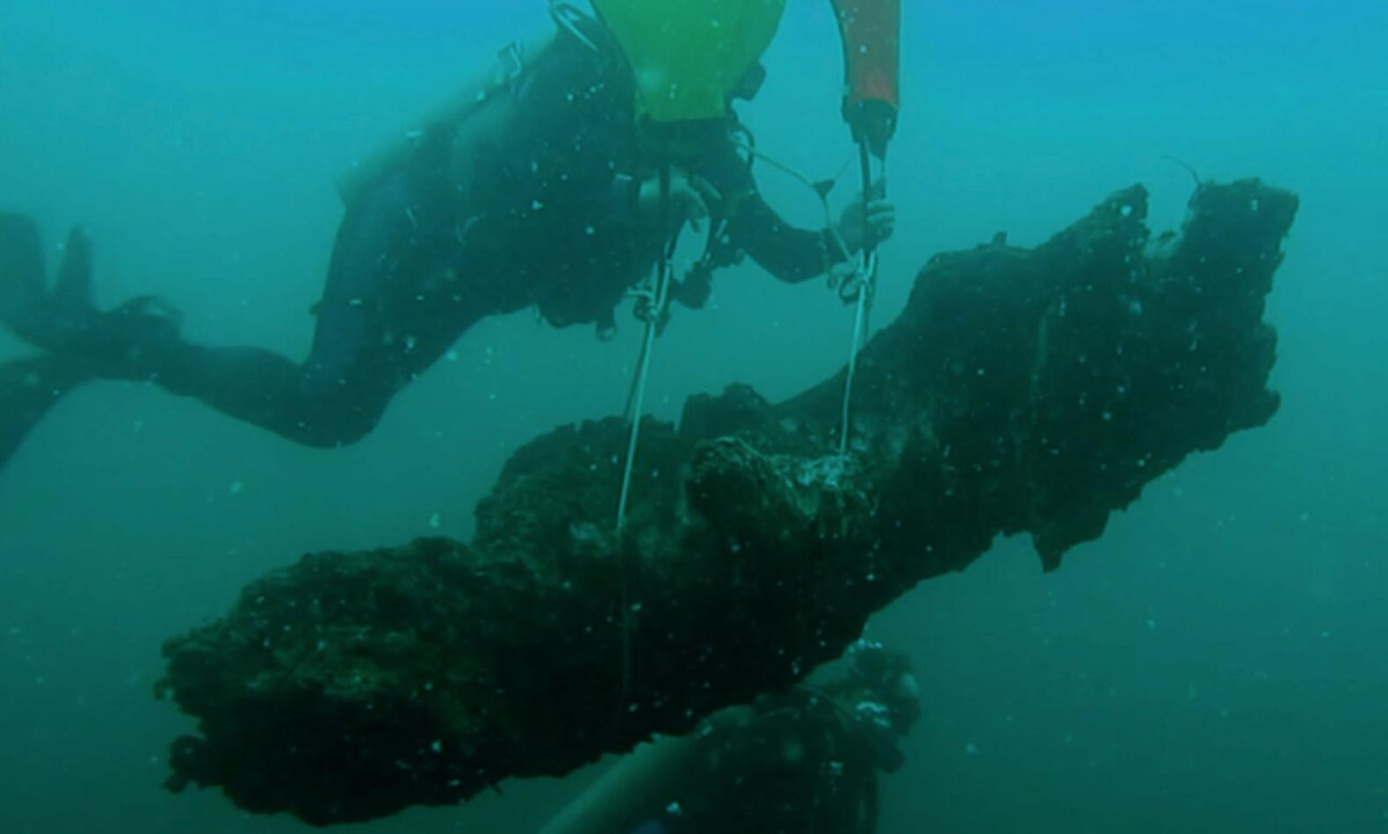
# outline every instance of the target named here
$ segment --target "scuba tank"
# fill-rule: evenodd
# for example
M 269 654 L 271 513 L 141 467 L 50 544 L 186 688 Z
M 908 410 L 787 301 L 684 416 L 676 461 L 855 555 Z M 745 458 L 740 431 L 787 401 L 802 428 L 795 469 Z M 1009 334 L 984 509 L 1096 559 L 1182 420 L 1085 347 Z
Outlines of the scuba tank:
M 387 172 L 405 164 L 430 136 L 439 132 L 452 132 L 502 94 L 509 91 L 524 72 L 547 51 L 562 33 L 567 33 L 591 47 L 596 48 L 581 30 L 581 22 L 589 16 L 568 3 L 550 2 L 550 14 L 557 28 L 526 42 L 512 42 L 499 51 L 496 64 L 458 89 L 453 95 L 429 113 L 414 121 L 412 125 L 355 162 L 336 179 L 336 189 L 344 204 L 351 204 L 368 185 Z

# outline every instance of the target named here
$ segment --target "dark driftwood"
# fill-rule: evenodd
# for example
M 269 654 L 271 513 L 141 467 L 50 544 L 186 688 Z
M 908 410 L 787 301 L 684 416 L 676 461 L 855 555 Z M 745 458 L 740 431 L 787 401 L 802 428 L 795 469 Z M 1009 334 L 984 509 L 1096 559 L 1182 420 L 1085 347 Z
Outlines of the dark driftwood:
M 1191 452 L 1217 448 L 1230 433 L 1268 421 L 1279 401 L 1266 387 L 1276 336 L 1260 317 L 1298 200 L 1256 181 L 1198 187 L 1180 238 L 1149 242 L 1144 189 L 1129 187 L 1035 250 L 994 243 L 935 258 L 922 270 L 901 317 L 873 339 L 861 358 L 853 452 L 846 461 L 833 455 L 843 375 L 774 406 L 743 386 L 689 400 L 678 428 L 652 421 L 645 428 L 626 537 L 619 548 L 611 533 L 626 427 L 618 418 L 558 430 L 518 451 L 478 510 L 478 533 L 471 545 L 436 538 L 370 553 L 317 553 L 251 584 L 225 619 L 168 641 L 166 690 L 198 723 L 198 734 L 175 742 L 170 784 L 220 786 L 240 807 L 259 812 L 287 811 L 315 825 L 369 819 L 413 805 L 455 803 L 507 777 L 563 773 L 660 732 L 680 733 L 716 709 L 791 683 L 856 639 L 867 616 L 924 579 L 967 566 L 1001 534 L 1030 533 L 1046 569 L 1055 568 L 1067 548 L 1100 535 L 1109 516 Z

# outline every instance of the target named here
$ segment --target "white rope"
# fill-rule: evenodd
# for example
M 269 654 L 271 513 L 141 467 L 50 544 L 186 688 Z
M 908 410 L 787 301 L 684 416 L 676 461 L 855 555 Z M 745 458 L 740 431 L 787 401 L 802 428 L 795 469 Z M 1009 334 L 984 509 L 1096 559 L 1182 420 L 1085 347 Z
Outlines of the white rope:
M 854 327 L 845 377 L 845 385 L 841 410 L 841 433 L 839 447 L 840 456 L 847 456 L 851 429 L 851 412 L 853 391 L 859 355 L 863 345 L 867 328 L 867 319 L 875 287 L 878 265 L 877 248 L 872 242 L 865 240 L 859 268 L 856 278 L 861 279 L 861 285 L 858 290 Z M 870 156 L 866 142 L 860 143 L 863 196 L 863 216 L 862 221 L 865 235 L 872 233 L 868 228 L 868 205 L 873 187 Z M 885 158 L 882 174 L 885 178 Z
M 850 255 L 850 250 L 834 221 L 833 214 L 827 195 L 819 189 L 816 183 L 803 173 L 761 151 L 746 141 L 740 141 L 735 144 L 745 152 L 780 172 L 798 181 L 815 194 L 823 213 L 826 233 L 831 237 L 838 248 L 846 257 Z M 837 288 L 838 282 L 826 250 L 824 271 L 829 281 L 830 288 Z M 832 180 L 836 182 L 850 163 L 846 163 Z M 857 276 L 856 270 L 855 275 L 847 280 L 855 280 Z
M 629 417 L 632 422 L 627 449 L 617 512 L 616 531 L 619 539 L 624 530 L 632 477 L 636 453 L 639 445 L 639 438 L 645 398 L 658 326 L 668 300 L 670 264 L 667 257 L 661 265 L 654 290 L 648 297 L 653 300 L 649 307 L 651 312 L 647 321 L 642 350 L 636 374 L 636 386 L 631 400 Z
M 628 415 L 631 423 L 615 524 L 617 558 L 622 560 L 619 570 L 619 598 L 621 627 L 620 696 L 617 716 L 619 721 L 632 689 L 632 637 L 635 615 L 630 598 L 630 568 L 625 562 L 623 537 L 636 453 L 639 446 L 641 422 L 657 333 L 668 299 L 674 246 L 678 239 L 678 230 L 673 240 L 663 249 L 654 287 L 650 292 L 641 294 L 648 300 L 648 318 L 633 389 L 628 398 Z M 661 196 L 663 220 L 669 211 L 669 167 L 662 172 Z
M 858 360 L 867 327 L 871 296 L 874 291 L 877 268 L 877 254 L 875 248 L 870 255 L 864 255 L 851 276 L 845 277 L 840 292 L 845 296 L 855 282 L 859 285 L 841 410 L 841 429 L 838 452 L 842 456 L 847 454 L 850 435 L 852 398 Z M 850 250 L 833 221 L 832 211 L 827 197 L 809 177 L 757 149 L 748 143 L 742 142 L 740 146 L 744 151 L 779 171 L 799 181 L 816 194 L 824 213 L 826 230 L 842 252 L 846 253 Z M 839 284 L 826 259 L 825 271 L 830 280 L 830 286 L 837 288 Z M 868 222 L 865 214 L 862 222 Z
M 634 392 L 629 398 L 631 426 L 622 478 L 615 528 L 619 559 L 625 560 L 622 550 L 624 529 L 636 454 L 639 444 L 641 422 L 647 385 L 658 326 L 668 292 L 670 263 L 667 252 L 663 257 L 654 289 L 647 297 L 653 297 L 652 313 L 647 322 L 642 351 L 638 365 Z M 631 605 L 629 569 L 624 560 L 619 571 L 619 598 L 621 626 L 620 697 L 618 718 L 630 694 L 632 685 L 632 632 L 634 625 L 634 612 Z
M 616 519 L 616 532 L 619 544 L 624 531 L 635 459 L 639 444 L 641 422 L 656 337 L 668 300 L 673 253 L 680 233 L 676 230 L 671 241 L 662 245 L 661 257 L 652 291 L 645 295 L 649 302 L 645 336 L 636 374 L 635 390 L 629 395 L 628 415 L 632 422 L 624 466 Z M 660 209 L 662 227 L 668 228 L 671 209 L 670 185 L 671 171 L 668 165 L 660 173 Z
M 841 432 L 839 450 L 841 456 L 847 454 L 850 435 L 851 404 L 858 359 L 863 339 L 863 332 L 866 328 L 867 312 L 870 294 L 874 291 L 877 261 L 875 252 L 863 259 L 861 270 L 862 285 L 859 290 L 856 306 L 854 327 L 847 366 L 841 413 Z
M 653 291 L 639 294 L 647 299 L 651 314 L 648 320 L 632 393 L 628 397 L 627 415 L 632 421 L 623 473 L 617 513 L 616 530 L 619 537 L 624 532 L 635 458 L 639 445 L 640 427 L 658 325 L 667 303 L 672 266 L 667 251 L 661 264 Z M 861 281 L 856 303 L 854 327 L 847 368 L 841 418 L 840 454 L 846 454 L 850 435 L 851 402 L 858 358 L 867 324 L 868 309 L 875 282 L 877 260 L 875 251 L 861 259 L 860 265 L 846 281 Z M 831 206 L 827 198 L 810 178 L 791 167 L 760 151 L 749 143 L 738 142 L 743 150 L 779 171 L 799 181 L 816 194 L 825 218 L 825 229 L 844 253 L 849 250 L 833 221 Z M 826 274 L 830 275 L 831 287 L 835 284 L 832 271 L 826 262 Z

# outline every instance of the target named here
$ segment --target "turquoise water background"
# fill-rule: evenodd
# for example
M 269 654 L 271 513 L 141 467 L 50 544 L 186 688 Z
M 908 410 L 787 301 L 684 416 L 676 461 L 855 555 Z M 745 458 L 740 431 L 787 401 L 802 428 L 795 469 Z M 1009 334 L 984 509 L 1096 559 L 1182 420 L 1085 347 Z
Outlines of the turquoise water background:
M 1074 550 L 1060 572 L 1043 576 L 1025 541 L 1002 542 L 970 571 L 923 585 L 873 622 L 872 634 L 913 654 L 924 682 L 927 716 L 909 740 L 907 768 L 886 780 L 886 832 L 1388 832 L 1388 488 L 1388 262 L 1383 225 L 1388 221 L 1388 4 L 1380 2 L 905 2 L 902 126 L 890 152 L 889 185 L 901 213 L 896 237 L 885 247 L 877 322 L 889 322 L 930 253 L 976 245 L 1004 229 L 1015 244 L 1034 245 L 1134 180 L 1151 187 L 1153 229 L 1176 227 L 1193 183 L 1174 155 L 1214 180 L 1256 175 L 1300 193 L 1303 203 L 1267 313 L 1281 334 L 1274 384 L 1285 396 L 1275 420 L 1161 479 L 1095 543 Z M 146 385 L 94 383 L 62 402 L 0 476 L 0 831 L 24 834 L 83 832 L 290 832 L 304 827 L 285 818 L 247 818 L 212 791 L 172 797 L 161 789 L 168 743 L 187 722 L 151 697 L 162 639 L 223 612 L 243 583 L 312 549 L 373 547 L 427 534 L 470 535 L 472 508 L 515 446 L 556 425 L 620 411 L 636 350 L 638 326 L 623 312 L 619 339 L 600 344 L 587 327 L 553 331 L 525 313 L 484 323 L 395 401 L 378 430 L 358 446 L 329 452 L 302 449 Z M 332 183 L 342 170 L 491 62 L 499 47 L 547 26 L 541 0 L 429 2 L 8 0 L 0 6 L 0 207 L 34 213 L 54 250 L 69 223 L 86 225 L 97 245 L 97 291 L 105 304 L 154 291 L 180 306 L 189 337 L 216 344 L 252 343 L 302 356 L 340 208 Z M 778 398 L 834 373 L 847 351 L 850 315 L 819 282 L 784 287 L 749 265 L 720 276 L 709 310 L 678 312 L 657 354 L 652 410 L 672 418 L 684 397 L 743 380 Z M 840 50 L 826 0 L 790 0 L 761 97 L 741 110 L 765 151 L 816 177 L 832 175 L 853 157 L 838 111 Z M 516 784 L 467 808 L 412 812 L 364 831 L 530 831 L 580 783 Z M 819 211 L 797 183 L 763 169 L 766 194 L 789 218 L 811 225 Z M 0 334 L 0 359 L 23 355 L 23 346 Z M 835 200 L 853 196 L 850 175 Z

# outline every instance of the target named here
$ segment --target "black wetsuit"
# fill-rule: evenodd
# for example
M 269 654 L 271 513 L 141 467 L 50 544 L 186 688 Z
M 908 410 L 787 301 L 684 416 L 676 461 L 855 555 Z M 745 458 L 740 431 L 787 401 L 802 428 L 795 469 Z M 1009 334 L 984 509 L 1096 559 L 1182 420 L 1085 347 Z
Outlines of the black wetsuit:
M 659 256 L 662 235 L 637 213 L 638 184 L 653 173 L 639 152 L 631 71 L 602 31 L 585 32 L 597 49 L 564 31 L 513 84 L 460 127 L 430 132 L 409 163 L 378 178 L 351 203 L 338 231 L 310 354 L 303 364 L 258 348 L 208 348 L 179 340 L 146 350 L 135 376 L 150 378 L 176 393 L 193 396 L 224 412 L 306 445 L 331 446 L 353 442 L 371 431 L 395 393 L 439 358 L 480 318 L 535 307 L 555 327 L 586 323 L 610 326 L 613 308 L 650 270 Z M 727 231 L 718 249 L 726 254 L 744 251 L 776 277 L 795 283 L 822 273 L 828 261 L 843 258 L 824 232 L 795 229 L 782 222 L 758 195 L 749 165 L 735 140 L 736 122 L 704 126 L 704 141 L 681 155 L 682 165 L 711 182 L 723 197 L 711 210 L 710 223 Z

